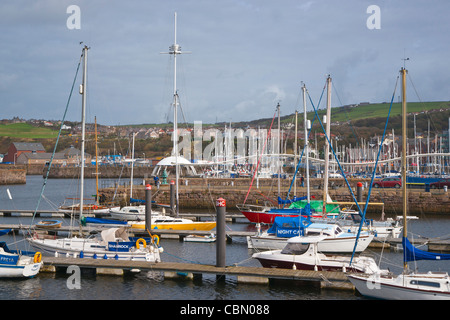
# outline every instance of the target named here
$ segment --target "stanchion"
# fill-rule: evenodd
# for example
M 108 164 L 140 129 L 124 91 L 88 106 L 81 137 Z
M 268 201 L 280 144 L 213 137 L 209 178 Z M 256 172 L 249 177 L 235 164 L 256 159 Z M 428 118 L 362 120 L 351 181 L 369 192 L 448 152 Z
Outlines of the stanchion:
M 226 267 L 226 233 L 225 229 L 226 225 L 225 219 L 226 211 L 226 199 L 220 198 L 216 200 L 216 215 L 217 215 L 216 219 L 217 223 L 216 228 L 216 267 Z M 224 281 L 225 276 L 217 275 L 216 278 Z
M 151 230 L 151 225 L 152 205 L 152 196 L 151 185 L 149 184 L 147 184 L 145 188 L 145 202 L 146 200 L 145 209 L 145 229 L 147 230 Z

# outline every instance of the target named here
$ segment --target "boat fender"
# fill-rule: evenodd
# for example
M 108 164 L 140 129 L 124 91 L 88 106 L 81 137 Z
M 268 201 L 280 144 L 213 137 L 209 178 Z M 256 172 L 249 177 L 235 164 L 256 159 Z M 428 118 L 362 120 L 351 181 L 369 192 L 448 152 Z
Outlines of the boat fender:
M 139 238 L 136 242 L 136 248 L 139 249 L 140 249 L 140 245 L 142 244 L 145 249 L 146 247 L 146 242 L 143 238 Z
M 152 238 L 153 242 L 158 246 L 159 246 L 159 243 L 160 239 L 158 235 L 153 235 Z
M 84 258 L 84 252 L 82 251 L 80 251 L 79 258 Z
M 33 258 L 34 263 L 40 263 L 42 259 L 42 255 L 41 252 L 36 252 L 34 256 L 34 260 Z
M 105 254 L 103 257 L 103 259 L 108 259 L 107 255 Z

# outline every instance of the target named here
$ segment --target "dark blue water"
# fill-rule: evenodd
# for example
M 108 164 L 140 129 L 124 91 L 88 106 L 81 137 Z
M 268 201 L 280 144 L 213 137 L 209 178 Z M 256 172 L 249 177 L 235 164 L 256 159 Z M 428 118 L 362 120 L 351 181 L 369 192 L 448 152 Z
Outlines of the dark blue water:
M 261 300 L 343 300 L 364 299 L 358 295 L 348 291 L 321 290 L 311 285 L 300 284 L 291 282 L 280 282 L 267 285 L 244 284 L 238 283 L 234 277 L 228 277 L 223 281 L 216 279 L 216 275 L 203 275 L 202 280 L 166 280 L 159 273 L 143 272 L 120 276 L 113 276 L 82 274 L 81 278 L 80 289 L 68 289 L 69 274 L 61 273 L 40 273 L 36 278 L 23 280 L 0 280 L 0 299 L 85 300 Z M 161 244 L 164 248 L 162 261 L 186 262 L 208 264 L 215 264 L 216 250 L 215 243 L 191 243 L 181 242 L 176 239 L 162 239 Z M 0 186 L 0 209 L 35 209 L 40 195 L 43 179 L 38 176 L 27 176 L 27 185 Z M 77 197 L 77 181 L 53 179 L 48 181 L 40 209 L 54 209 L 68 197 Z M 408 227 L 411 232 L 429 237 L 450 237 L 450 215 L 447 217 L 423 216 Z M 260 266 L 258 262 L 251 259 L 252 251 L 248 249 L 245 238 L 234 237 L 232 243 L 226 246 L 226 265 Z M 393 250 L 372 250 L 367 251 L 378 261 L 382 253 L 381 266 L 387 268 L 396 273 L 401 272 L 402 254 Z M 450 261 L 435 263 L 421 261 L 417 263 L 418 270 L 450 271 Z M 1 240 L 7 242 L 11 248 L 28 249 L 21 235 L 6 235 Z M 0 217 L 0 223 L 30 225 L 31 217 Z M 253 226 L 243 219 L 235 223 L 228 223 L 230 230 L 255 230 Z M 86 195 L 94 194 L 95 180 L 86 180 Z M 10 190 L 12 201 L 8 196 L 6 189 Z M 41 219 L 36 217 L 35 222 Z

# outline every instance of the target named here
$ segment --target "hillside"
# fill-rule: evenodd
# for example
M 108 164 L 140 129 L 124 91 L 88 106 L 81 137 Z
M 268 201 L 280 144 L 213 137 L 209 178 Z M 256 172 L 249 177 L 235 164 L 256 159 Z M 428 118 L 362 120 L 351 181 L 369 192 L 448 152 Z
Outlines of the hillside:
M 364 139 L 368 139 L 377 135 L 381 135 L 384 129 L 390 104 L 386 103 L 351 105 L 332 108 L 332 133 L 339 138 L 340 144 L 350 144 L 354 145 Z M 427 135 L 429 124 L 431 135 L 439 134 L 449 129 L 450 102 L 444 101 L 440 102 L 408 102 L 408 116 L 409 137 L 414 137 L 414 118 L 412 114 L 416 114 L 416 129 L 418 135 Z M 11 142 L 41 141 L 48 152 L 52 150 L 59 128 L 56 124 L 52 128 L 26 123 L 11 123 L 9 124 L 0 124 L 0 153 L 5 153 Z M 128 134 L 147 128 L 171 128 L 171 124 L 150 124 L 118 126 L 114 128 L 99 125 L 99 142 L 100 154 L 107 154 L 115 151 L 125 155 L 129 147 Z M 170 153 L 172 145 L 169 132 L 157 139 L 136 138 L 135 153 L 147 157 L 163 157 Z M 393 130 L 400 135 L 401 129 L 401 103 L 393 103 L 388 126 L 389 133 Z M 267 118 L 244 122 L 232 122 L 233 128 L 269 128 L 272 118 Z M 79 142 L 78 134 L 65 131 L 59 144 L 58 150 L 72 145 L 78 146 Z M 283 125 L 291 124 L 288 139 L 288 149 L 292 146 L 293 136 L 293 126 L 295 114 L 291 114 L 280 117 Z M 303 125 L 303 114 L 299 112 L 298 119 L 299 130 L 302 131 Z M 203 124 L 203 127 L 216 127 L 222 129 L 226 123 L 218 123 L 210 125 Z M 94 143 L 90 142 L 87 146 L 87 152 L 94 154 Z M 322 132 L 316 120 L 312 132 Z M 318 112 L 321 119 L 326 112 L 322 106 Z M 312 120 L 316 116 L 311 110 L 308 114 L 308 119 Z M 178 127 L 194 126 L 191 124 L 182 124 Z M 76 127 L 77 123 L 71 123 L 72 128 Z M 93 141 L 93 137 L 88 136 L 87 140 Z M 116 129 L 120 129 L 120 134 Z
M 50 128 L 33 126 L 33 125 L 26 123 L 13 123 L 9 124 L 0 124 L 0 136 L 5 136 L 13 138 L 20 138 L 39 139 L 56 138 L 58 133 L 59 132 Z

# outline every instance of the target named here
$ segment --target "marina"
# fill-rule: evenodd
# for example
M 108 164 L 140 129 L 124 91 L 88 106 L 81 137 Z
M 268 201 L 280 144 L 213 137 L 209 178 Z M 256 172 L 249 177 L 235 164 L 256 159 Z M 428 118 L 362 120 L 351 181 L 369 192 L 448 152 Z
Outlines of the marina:
M 156 229 L 152 229 L 151 233 L 158 236 L 162 239 L 178 239 L 179 241 L 183 241 L 185 237 L 192 235 L 203 236 L 216 235 L 216 231 L 186 230 Z M 450 252 L 450 240 L 421 238 L 412 240 L 414 245 L 424 246 L 426 245 L 430 251 L 445 252 Z M 401 247 L 401 238 L 389 237 L 385 239 L 374 239 L 368 246 L 371 248 L 392 248 Z M 227 242 L 231 243 L 234 238 L 244 238 L 256 235 L 256 231 L 239 231 L 227 230 L 226 233 Z M 24 225 L 1 223 L 0 230 L 12 230 L 9 232 L 18 234 L 29 229 L 29 226 Z M 66 225 L 55 229 L 47 230 L 52 235 L 57 236 L 63 234 L 79 231 L 79 227 Z M 148 236 L 148 232 L 141 229 L 128 228 L 128 233 L 134 237 L 143 237 Z M 95 227 L 84 227 L 83 232 L 88 235 L 98 233 L 103 230 Z M 40 229 L 38 225 L 36 229 Z
M 95 96 L 107 82 L 98 82 L 99 53 L 103 63 L 109 58 L 93 44 L 78 43 L 82 50 L 62 121 L 23 123 L 18 116 L 12 120 L 23 134 L 30 125 L 47 134 L 10 135 L 12 126 L 5 129 L 5 142 L 9 143 L 0 172 L 0 300 L 152 300 L 170 302 L 176 300 L 265 300 L 268 304 L 252 304 L 259 315 L 268 315 L 270 302 L 290 300 L 450 299 L 450 194 L 450 119 L 447 99 L 422 107 L 418 103 L 412 108 L 414 135 L 408 135 L 406 87 L 407 79 L 406 56 L 396 81 L 391 101 L 372 105 L 369 101 L 340 107 L 332 117 L 332 91 L 336 89 L 328 69 L 317 107 L 312 100 L 304 81 L 296 103 L 303 102 L 303 133 L 298 132 L 298 111 L 282 120 L 292 95 L 278 85 L 250 103 L 241 104 L 240 109 L 263 115 L 264 103 L 275 107 L 272 118 L 236 123 L 226 117 L 229 110 L 221 107 L 221 119 L 203 129 L 201 121 L 195 121 L 191 129 L 184 116 L 185 91 L 178 88 L 176 61 L 192 51 L 183 51 L 177 41 L 177 15 L 175 11 L 173 41 L 167 53 L 173 69 L 173 87 L 166 126 L 151 129 L 146 125 L 97 128 L 97 116 L 93 124 L 88 124 L 91 101 L 102 104 L 108 101 Z M 81 122 L 69 123 L 67 116 L 78 75 L 82 77 L 78 92 L 81 96 Z M 197 315 L 205 310 L 174 304 L 165 315 L 173 313 Z M 285 307 L 270 311 L 271 316 L 287 310 Z M 128 112 L 144 118 L 134 111 L 131 98 Z M 93 56 L 88 78 L 88 53 Z M 402 100 L 396 93 L 401 78 Z M 318 111 L 323 97 L 327 109 Z M 359 124 L 353 127 L 351 112 Z M 250 311 L 242 303 L 239 310 Z M 214 116 L 209 105 L 207 116 Z M 390 112 L 401 105 L 401 111 Z M 2 129 L 11 123 L 6 119 Z
M 224 269 L 216 269 L 216 243 L 200 243 L 180 241 L 180 236 L 183 232 L 175 230 L 154 230 L 161 238 L 160 243 L 165 248 L 161 256 L 161 267 L 158 271 L 145 269 L 140 272 L 123 272 L 123 265 L 113 272 L 104 271 L 97 273 L 92 265 L 85 269 L 92 269 L 91 273 L 81 273 L 81 290 L 67 290 L 67 282 L 69 275 L 64 272 L 68 265 L 63 263 L 65 256 L 53 257 L 43 256 L 44 266 L 61 264 L 58 272 L 41 272 L 33 279 L 26 280 L 36 289 L 29 291 L 32 297 L 39 299 L 52 299 L 64 297 L 71 299 L 75 297 L 82 299 L 95 299 L 99 297 L 89 294 L 89 290 L 96 292 L 102 291 L 100 297 L 106 299 L 133 299 L 138 297 L 148 299 L 189 299 L 194 295 L 200 299 L 210 300 L 212 296 L 224 299 L 258 299 L 265 300 L 274 299 L 278 300 L 303 299 L 342 299 L 346 300 L 361 299 L 352 289 L 342 275 L 334 273 L 325 277 L 329 282 L 320 277 L 320 273 L 288 270 L 282 271 L 265 270 L 250 256 L 256 251 L 247 249 L 246 236 L 256 233 L 256 227 L 241 217 L 240 212 L 231 213 L 240 216 L 236 220 L 227 222 L 227 235 L 231 235 L 231 241 L 226 242 L 226 267 L 231 273 L 225 276 L 223 283 L 216 278 Z M 7 198 L 4 191 L 0 195 L 2 203 L 12 211 L 17 210 L 18 202 L 31 212 L 39 193 L 42 178 L 38 176 L 29 176 L 27 185 L 8 186 L 13 196 L 12 200 Z M 419 220 L 413 223 L 413 231 L 430 236 L 440 236 L 448 234 L 447 226 L 450 222 L 450 217 L 440 216 L 421 216 Z M 402 253 L 396 248 L 401 243 L 397 243 L 388 248 L 368 248 L 366 253 L 379 257 L 383 251 L 382 265 L 394 270 L 393 264 L 400 260 Z M 10 217 L 0 216 L 1 227 L 19 227 L 25 228 L 30 225 L 31 217 L 12 214 Z M 50 203 L 56 201 L 61 186 L 67 184 L 67 180 L 50 180 L 48 187 Z M 27 248 L 19 232 L 1 236 L 10 243 L 10 248 Z M 273 271 L 291 275 L 296 274 L 296 281 L 286 280 L 282 277 L 266 273 Z M 71 228 L 64 217 L 56 218 L 65 221 L 61 227 L 61 232 L 69 232 Z M 87 190 L 92 190 L 95 181 L 87 180 Z M 183 234 L 207 234 L 202 231 L 190 231 Z M 42 210 L 52 210 L 48 203 L 43 203 Z M 98 259 L 90 263 L 104 264 L 108 262 Z M 44 216 L 36 218 L 36 221 L 50 219 Z M 129 294 L 125 297 L 119 291 L 123 290 Z M 215 213 L 198 212 L 200 214 L 215 215 Z M 414 239 L 416 244 L 426 239 Z M 112 263 L 125 263 L 112 260 L 106 260 Z M 152 294 L 157 289 L 158 297 Z M 238 280 L 237 271 L 242 272 Z M 16 298 L 20 298 L 20 293 L 16 292 Z M 0 295 L 0 300 L 7 297 Z M 241 269 L 234 267 L 247 267 Z M 72 263 L 74 258 L 69 258 Z

